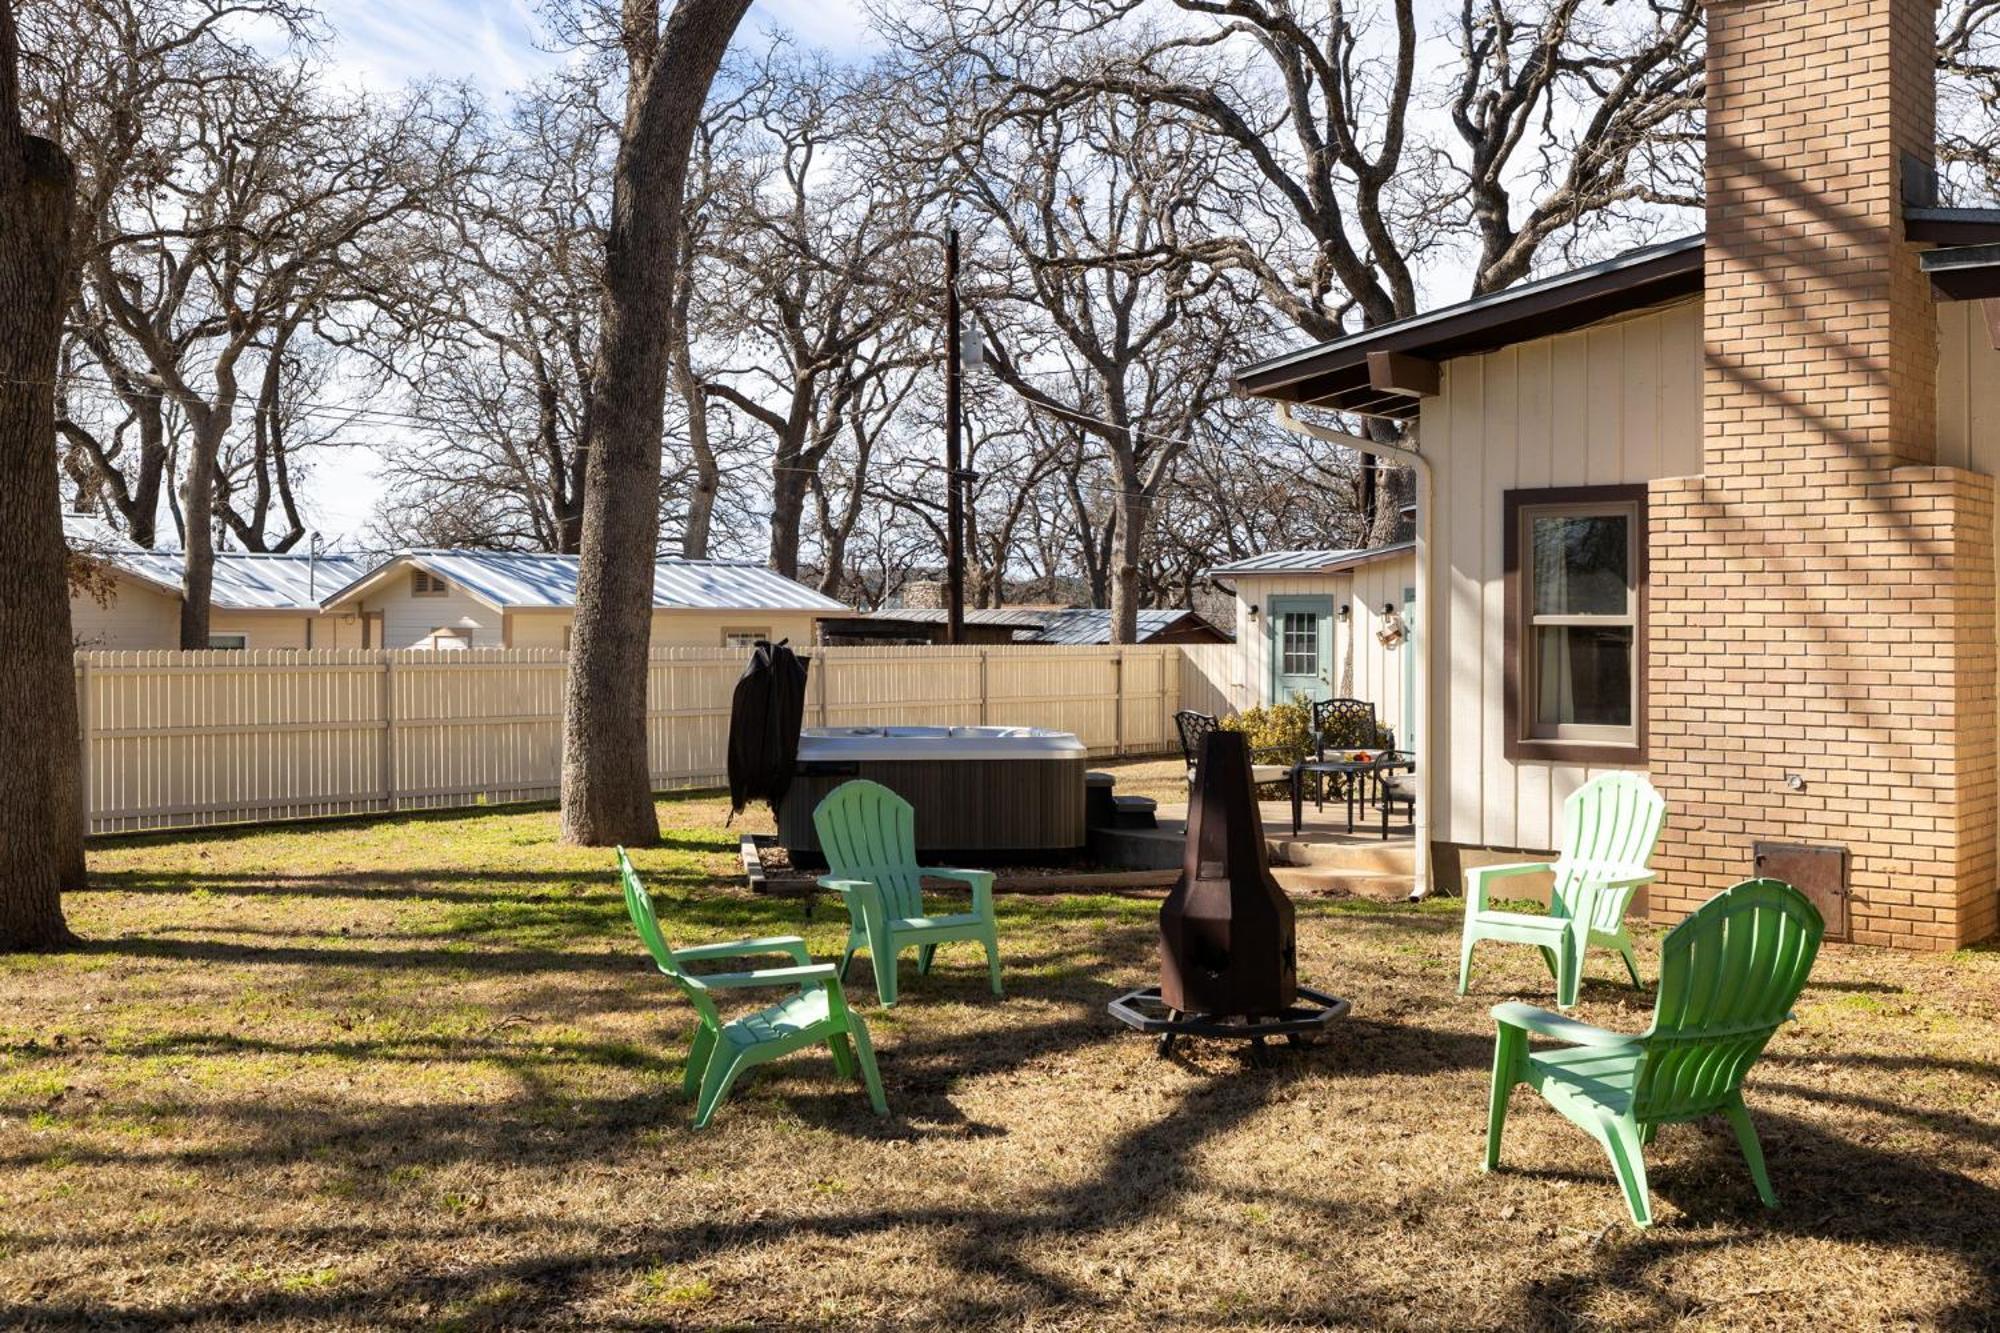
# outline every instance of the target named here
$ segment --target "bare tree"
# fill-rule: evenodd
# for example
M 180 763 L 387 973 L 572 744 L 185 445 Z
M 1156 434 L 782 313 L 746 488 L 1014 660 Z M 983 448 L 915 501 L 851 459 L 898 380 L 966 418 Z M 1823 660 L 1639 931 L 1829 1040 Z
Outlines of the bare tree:
M 598 350 L 592 381 L 592 438 L 587 468 L 579 588 L 566 702 L 562 781 L 562 832 L 566 841 L 590 845 L 657 840 L 645 720 L 654 564 L 659 524 L 657 496 L 675 290 L 680 256 L 678 237 L 690 149 L 710 84 L 750 0 L 679 0 L 662 28 L 656 0 L 626 0 L 622 30 L 630 78 L 607 229 Z
M 71 271 L 69 243 L 74 204 L 74 170 L 56 143 L 25 131 L 19 81 L 19 43 L 12 0 L 0 0 L 0 750 L 8 759 L 0 768 L 0 951 L 45 948 L 70 939 L 59 896 L 83 880 L 77 717 L 72 674 L 67 564 L 57 488 L 53 390 L 61 323 Z
M 807 506 L 821 466 L 848 435 L 851 415 L 873 403 L 892 412 L 903 395 L 879 384 L 935 357 L 914 342 L 911 263 L 913 206 L 902 183 L 859 167 L 848 151 L 860 124 L 851 102 L 865 99 L 868 89 L 850 91 L 828 60 L 794 61 L 781 50 L 767 63 L 746 111 L 759 131 L 744 147 L 746 159 L 721 201 L 706 244 L 718 285 L 731 294 L 735 317 L 708 330 L 732 338 L 729 360 L 703 377 L 708 394 L 762 427 L 771 443 L 769 564 L 786 577 L 798 577 Z
M 431 107 L 419 97 L 392 111 L 322 96 L 308 64 L 266 58 L 247 42 L 224 40 L 224 23 L 246 11 L 198 0 L 175 0 L 157 8 L 80 7 L 108 44 L 127 43 L 136 54 L 106 71 L 87 66 L 114 128 L 141 121 L 144 127 L 92 138 L 98 154 L 82 182 L 79 251 L 83 281 L 71 326 L 139 433 L 136 484 L 127 480 L 122 451 L 72 417 L 63 431 L 96 468 L 118 509 L 150 537 L 150 515 L 138 512 L 158 490 L 160 467 L 177 454 L 183 563 L 181 646 L 205 648 L 215 540 L 223 525 L 260 544 L 273 498 L 284 509 L 291 481 L 279 457 L 287 442 L 278 410 L 300 338 L 331 311 L 369 297 L 372 241 L 388 220 L 411 208 L 435 174 L 411 150 L 430 141 Z M 236 460 L 253 479 L 243 491 L 231 486 L 224 454 L 248 410 L 253 439 Z M 43 96 L 52 113 L 82 108 L 81 92 L 57 81 Z M 224 492 L 250 503 L 231 525 L 217 509 Z M 303 534 L 294 503 L 278 545 Z M 184 427 L 177 440 L 152 420 L 163 411 Z
M 1100 97 L 996 124 L 956 149 L 957 168 L 996 236 L 1004 239 L 1004 277 L 977 293 L 985 334 L 998 348 L 995 372 L 1031 409 L 1071 426 L 1100 449 L 1107 464 L 1098 502 L 1085 508 L 1106 518 L 1086 526 L 1110 533 L 1108 588 L 1114 642 L 1135 643 L 1141 590 L 1139 572 L 1156 502 L 1196 421 L 1225 396 L 1224 368 L 1241 354 L 1242 305 L 1223 270 L 1188 258 L 1183 233 L 1197 219 L 1218 166 L 1213 146 L 1173 111 Z M 1084 478 L 1071 474 L 1072 500 L 1083 505 Z
M 595 95 L 558 83 L 536 88 L 517 101 L 511 115 L 464 146 L 456 188 L 439 188 L 412 221 L 412 261 L 384 303 L 390 349 L 379 357 L 390 379 L 400 385 L 419 426 L 387 454 L 389 490 L 377 526 L 386 538 L 575 553 L 580 546 L 601 279 L 616 125 L 604 117 Z

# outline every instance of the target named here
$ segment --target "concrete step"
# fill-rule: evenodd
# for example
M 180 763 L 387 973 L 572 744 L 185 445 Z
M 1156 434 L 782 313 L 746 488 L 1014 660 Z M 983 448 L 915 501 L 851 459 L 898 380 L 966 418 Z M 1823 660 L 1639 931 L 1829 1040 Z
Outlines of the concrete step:
M 1273 878 L 1286 892 L 1299 895 L 1357 896 L 1382 901 L 1399 901 L 1407 898 L 1413 887 L 1413 877 L 1407 873 L 1331 868 L 1315 866 L 1306 867 L 1273 865 Z
M 1414 843 L 1408 840 L 1378 841 L 1370 839 L 1339 843 L 1296 841 L 1286 836 L 1266 833 L 1273 861 L 1293 866 L 1364 872 L 1399 874 L 1407 878 L 1414 876 L 1415 856 Z

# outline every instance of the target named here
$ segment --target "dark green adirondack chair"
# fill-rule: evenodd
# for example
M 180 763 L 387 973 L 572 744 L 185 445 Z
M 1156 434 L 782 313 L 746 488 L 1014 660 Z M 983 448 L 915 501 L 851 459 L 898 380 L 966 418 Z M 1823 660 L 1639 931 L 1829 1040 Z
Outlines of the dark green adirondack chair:
M 1731 1123 L 1762 1201 L 1777 1206 L 1755 1130 L 1741 1096 L 1743 1078 L 1804 987 L 1824 933 L 1822 917 L 1809 901 L 1787 883 L 1762 879 L 1742 882 L 1718 895 L 1669 932 L 1662 944 L 1661 971 L 1653 1023 L 1641 1036 L 1616 1033 L 1518 1002 L 1500 1004 L 1491 1011 L 1499 1023 L 1484 1169 L 1497 1168 L 1510 1089 L 1521 1082 L 1537 1090 L 1552 1107 L 1597 1139 L 1610 1156 L 1636 1224 L 1652 1224 L 1642 1150 L 1660 1125 L 1720 1114 Z M 1530 1033 L 1567 1043 L 1560 1050 L 1530 1050 Z
M 928 975 L 938 944 L 958 940 L 976 941 L 984 945 L 992 993 L 1003 994 L 992 891 L 994 876 L 990 871 L 918 866 L 912 806 L 886 787 L 865 779 L 843 783 L 820 802 L 813 815 L 817 834 L 831 872 L 817 883 L 842 894 L 850 911 L 850 935 L 840 971 L 843 979 L 858 949 L 867 947 L 874 965 L 879 999 L 886 1006 L 897 1002 L 897 955 L 912 946 L 919 948 L 919 973 Z M 968 913 L 927 915 L 920 883 L 925 876 L 968 883 L 973 898 Z
M 698 1098 L 694 1128 L 705 1128 L 741 1072 L 807 1046 L 828 1045 L 840 1075 L 853 1078 L 857 1062 L 875 1113 L 887 1114 L 887 1106 L 867 1030 L 861 1018 L 848 1009 L 835 966 L 813 963 L 802 939 L 796 936 L 767 937 L 675 950 L 669 947 L 660 929 L 650 897 L 622 847 L 617 854 L 628 913 L 659 970 L 677 985 L 700 1015 L 686 1066 L 684 1093 Z M 776 1004 L 724 1023 L 710 992 L 755 988 L 792 988 L 796 993 Z M 781 953 L 794 958 L 795 966 L 731 973 L 690 974 L 683 966 L 689 962 Z

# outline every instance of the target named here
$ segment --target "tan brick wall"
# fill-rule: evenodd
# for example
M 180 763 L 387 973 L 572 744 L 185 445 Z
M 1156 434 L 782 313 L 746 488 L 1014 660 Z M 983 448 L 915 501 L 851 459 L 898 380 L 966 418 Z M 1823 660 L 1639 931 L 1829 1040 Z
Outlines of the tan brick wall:
M 1936 322 L 1927 284 L 1901 232 L 1897 162 L 1904 151 L 1928 158 L 1933 132 L 1931 0 L 1709 0 L 1708 287 L 1704 307 L 1704 476 L 1651 486 L 1650 771 L 1671 803 L 1653 915 L 1672 920 L 1748 872 L 1755 839 L 1845 844 L 1852 851 L 1852 929 L 1856 941 L 1945 949 L 1995 932 L 1994 572 L 1992 479 L 1936 466 Z M 1785 788 L 1788 771 L 1806 778 L 1802 793 Z

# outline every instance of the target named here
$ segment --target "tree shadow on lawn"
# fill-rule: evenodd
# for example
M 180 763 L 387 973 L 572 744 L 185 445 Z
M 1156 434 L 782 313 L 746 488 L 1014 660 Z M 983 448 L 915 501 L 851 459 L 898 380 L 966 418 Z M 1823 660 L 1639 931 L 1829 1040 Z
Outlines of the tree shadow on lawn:
M 1941 1302 L 1935 1289 L 1911 1289 L 1901 1317 L 1920 1327 L 1991 1329 L 2000 1306 L 2000 1191 L 1915 1154 L 1885 1151 L 1833 1133 L 1819 1122 L 1752 1108 L 1781 1204 L 1771 1211 L 1760 1204 L 1732 1135 L 1713 1124 L 1698 1122 L 1705 1142 L 1699 1151 L 1649 1166 L 1653 1194 L 1673 1201 L 1683 1213 L 1615 1245 L 1595 1247 L 1585 1272 L 1525 1281 L 1515 1289 L 1516 1312 L 1503 1323 L 1522 1328 L 1573 1328 L 1576 1312 L 1602 1291 L 1650 1308 L 1634 1325 L 1668 1325 L 1733 1308 L 1732 1322 L 1751 1323 L 1766 1313 L 1760 1298 L 1782 1295 L 1796 1318 L 1818 1306 L 1821 1287 L 1839 1282 L 1834 1272 L 1800 1274 L 1802 1287 L 1778 1291 L 1708 1292 L 1686 1286 L 1666 1267 L 1697 1252 L 1727 1249 L 1769 1237 L 1824 1241 L 1895 1252 L 1919 1249 L 1953 1261 L 1966 1276 L 1970 1290 Z M 1502 1168 L 1524 1176 L 1582 1179 L 1574 1173 Z M 1608 1165 L 1594 1182 L 1615 1198 L 1617 1187 Z

